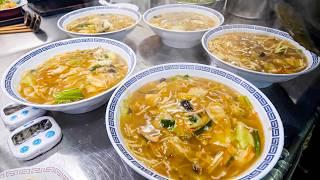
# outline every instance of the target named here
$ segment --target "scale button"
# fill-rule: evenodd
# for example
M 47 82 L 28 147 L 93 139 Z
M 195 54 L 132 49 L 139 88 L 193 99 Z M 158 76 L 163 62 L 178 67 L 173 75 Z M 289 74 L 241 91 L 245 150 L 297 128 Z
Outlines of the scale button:
M 20 149 L 20 153 L 24 153 L 28 151 L 29 149 L 29 147 L 28 146 L 24 146 Z
M 22 111 L 23 116 L 24 115 L 26 115 L 30 112 L 27 110 L 26 110 Z
M 49 138 L 55 135 L 55 132 L 53 131 L 48 131 L 45 136 L 48 138 Z
M 31 108 L 34 110 L 38 110 L 40 108 L 34 107 Z
M 10 121 L 11 119 L 12 121 L 17 119 L 17 115 L 14 115 L 10 117 Z
M 37 139 L 33 141 L 33 145 L 39 145 L 41 143 L 41 139 Z

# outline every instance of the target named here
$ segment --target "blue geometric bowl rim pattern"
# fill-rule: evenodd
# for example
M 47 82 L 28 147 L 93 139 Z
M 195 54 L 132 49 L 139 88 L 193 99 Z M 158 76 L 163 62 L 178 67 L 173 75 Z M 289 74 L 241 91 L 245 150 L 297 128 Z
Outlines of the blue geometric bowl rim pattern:
M 294 41 L 294 39 L 286 32 L 280 30 L 262 26 L 255 25 L 241 24 L 228 24 L 230 25 L 225 25 L 212 29 L 205 33 L 202 39 L 202 45 L 204 46 L 205 50 L 208 42 L 208 41 L 212 34 L 214 34 L 220 31 L 235 29 L 241 29 L 246 30 L 244 29 L 260 31 L 275 34 Z M 289 74 L 278 74 L 262 73 L 264 74 L 278 76 L 287 75 L 291 75 L 298 74 L 304 72 L 304 73 L 314 69 L 320 64 L 320 60 L 318 56 L 314 53 L 305 49 L 307 53 L 310 53 L 312 58 L 312 63 L 310 67 L 309 68 L 297 73 Z M 262 72 L 257 72 L 253 71 L 253 73 L 258 73 L 260 74 Z M 212 56 L 210 53 L 208 54 L 211 56 Z M 300 46 L 303 48 L 305 47 Z M 240 68 L 238 67 L 237 67 L 235 68 Z M 248 71 L 249 70 L 245 69 L 246 70 Z
M 110 141 L 120 156 L 122 158 L 126 161 L 128 165 L 147 178 L 160 179 L 167 179 L 167 178 L 151 170 L 142 164 L 128 151 L 126 149 L 120 140 L 120 136 L 117 132 L 115 125 L 115 118 L 116 108 L 120 98 L 126 91 L 129 87 L 134 85 L 137 81 L 141 80 L 145 77 L 156 73 L 175 70 L 184 70 L 188 69 L 193 70 L 202 71 L 220 76 L 233 82 L 241 86 L 258 101 L 266 113 L 272 129 L 271 132 L 271 143 L 266 155 L 261 163 L 256 166 L 257 167 L 239 179 L 241 180 L 254 179 L 266 175 L 277 162 L 282 152 L 284 138 L 282 121 L 277 111 L 271 102 L 260 90 L 244 79 L 232 73 L 222 69 L 210 66 L 191 63 L 172 63 L 170 64 L 165 64 L 152 67 L 141 71 L 129 78 L 115 90 L 109 101 L 106 112 L 106 127 Z
M 135 13 L 138 18 L 137 22 L 135 24 L 139 23 L 139 20 L 140 22 L 142 16 L 139 12 L 128 8 L 111 6 L 91 6 L 93 7 L 89 7 L 76 10 L 66 14 L 59 19 L 57 23 L 58 27 L 62 30 L 73 34 L 81 34 L 83 33 L 78 33 L 65 30 L 63 26 L 64 23 L 68 18 L 73 16 L 79 14 L 86 12 L 98 10 L 118 9 L 123 9 L 130 12 Z M 119 32 L 130 28 L 136 26 L 134 25 L 127 27 L 123 29 L 116 31 L 101 33 L 94 34 L 94 35 L 98 35 L 111 34 Z
M 64 40 L 54 42 L 43 46 L 29 52 L 25 54 L 16 61 L 11 65 L 9 66 L 8 70 L 4 73 L 1 84 L 3 88 L 9 96 L 21 102 L 28 103 L 30 103 L 24 99 L 20 98 L 15 92 L 12 87 L 12 80 L 14 75 L 22 64 L 28 63 L 28 61 L 32 61 L 33 57 L 37 56 L 41 54 L 45 53 L 50 50 L 55 48 L 69 45 L 73 44 L 86 43 L 92 43 L 92 42 L 109 44 L 120 48 L 128 54 L 130 58 L 129 58 L 132 66 L 134 66 L 136 59 L 136 57 L 133 51 L 130 47 L 123 43 L 119 41 L 111 39 L 106 38 L 92 37 L 84 37 L 80 38 L 75 38 Z M 63 105 L 69 105 L 73 103 L 68 103 L 70 104 L 60 104 Z M 81 101 L 76 101 L 78 102 L 74 102 L 74 103 L 78 103 Z

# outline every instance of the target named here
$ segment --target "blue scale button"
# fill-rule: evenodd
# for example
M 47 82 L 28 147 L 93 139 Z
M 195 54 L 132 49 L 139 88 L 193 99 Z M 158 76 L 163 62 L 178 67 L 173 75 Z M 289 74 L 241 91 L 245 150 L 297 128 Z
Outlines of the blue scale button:
M 37 139 L 33 141 L 33 145 L 39 145 L 41 143 L 41 139 Z
M 23 116 L 24 115 L 26 115 L 30 112 L 27 110 L 26 110 L 22 111 Z
M 24 146 L 20 149 L 20 153 L 24 153 L 28 151 L 29 149 L 29 147 L 28 146 Z
M 13 121 L 17 119 L 17 115 L 14 115 L 10 117 L 10 121 L 11 120 Z
M 48 131 L 45 136 L 48 138 L 49 138 L 55 135 L 55 132 L 53 131 Z
M 38 110 L 40 108 L 34 107 L 31 108 L 34 110 Z

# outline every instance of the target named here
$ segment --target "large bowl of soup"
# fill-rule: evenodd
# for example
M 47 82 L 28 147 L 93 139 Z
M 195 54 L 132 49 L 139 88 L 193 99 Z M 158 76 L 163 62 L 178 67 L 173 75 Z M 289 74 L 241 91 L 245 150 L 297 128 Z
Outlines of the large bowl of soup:
M 205 32 L 210 29 L 215 28 L 219 26 L 224 22 L 224 18 L 222 14 L 217 11 L 210 8 L 195 5 L 185 4 L 169 4 L 155 7 L 150 9 L 144 13 L 143 18 L 144 22 L 149 25 L 154 32 L 162 38 L 162 42 L 168 46 L 176 48 L 190 48 L 200 43 L 201 38 Z
M 296 42 L 285 32 L 270 28 L 260 26 L 236 24 L 234 25 L 225 25 L 207 32 L 202 39 L 202 45 L 216 65 L 235 73 L 245 78 L 260 87 L 265 87 L 277 82 L 284 82 L 311 71 L 316 68 L 319 64 L 318 56 L 310 52 Z
M 129 8 L 113 6 L 97 6 L 93 7 L 89 7 L 73 11 L 63 16 L 58 20 L 57 24 L 58 28 L 72 37 L 93 37 L 91 36 L 100 37 L 104 37 L 113 39 L 122 40 L 127 34 L 131 32 L 140 21 L 141 19 L 141 15 L 139 12 Z
M 268 98 L 256 87 L 244 79 L 230 72 L 211 66 L 189 63 L 175 63 L 156 66 L 142 71 L 132 76 L 116 89 L 108 104 L 106 114 L 106 127 L 109 138 L 120 157 L 133 169 L 148 179 L 260 179 L 270 171 L 279 159 L 283 146 L 284 138 L 282 122 L 277 111 Z
M 87 112 L 97 108 L 107 102 L 114 89 L 130 75 L 134 69 L 136 62 L 136 56 L 132 49 L 123 43 L 115 40 L 104 38 L 89 38 L 76 38 L 54 42 L 31 51 L 22 56 L 8 67 L 3 76 L 1 84 L 2 89 L 8 97 L 17 103 L 48 110 L 55 111 L 60 111 L 68 113 L 75 114 Z

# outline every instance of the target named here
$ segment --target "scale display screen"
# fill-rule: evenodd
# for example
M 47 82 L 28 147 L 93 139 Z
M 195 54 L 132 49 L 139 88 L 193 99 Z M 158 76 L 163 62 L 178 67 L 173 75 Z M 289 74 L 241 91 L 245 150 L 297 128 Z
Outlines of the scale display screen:
M 24 105 L 16 105 L 12 104 L 14 105 L 10 105 L 4 108 L 3 110 L 5 115 L 7 116 L 12 114 L 22 109 L 28 107 Z
M 29 127 L 28 128 L 21 131 L 12 136 L 12 140 L 14 145 L 19 145 L 23 143 L 31 138 L 35 136 L 41 132 L 46 131 L 46 130 L 51 128 L 52 127 L 52 123 L 47 119 L 45 119 L 41 121 L 40 122 Z

